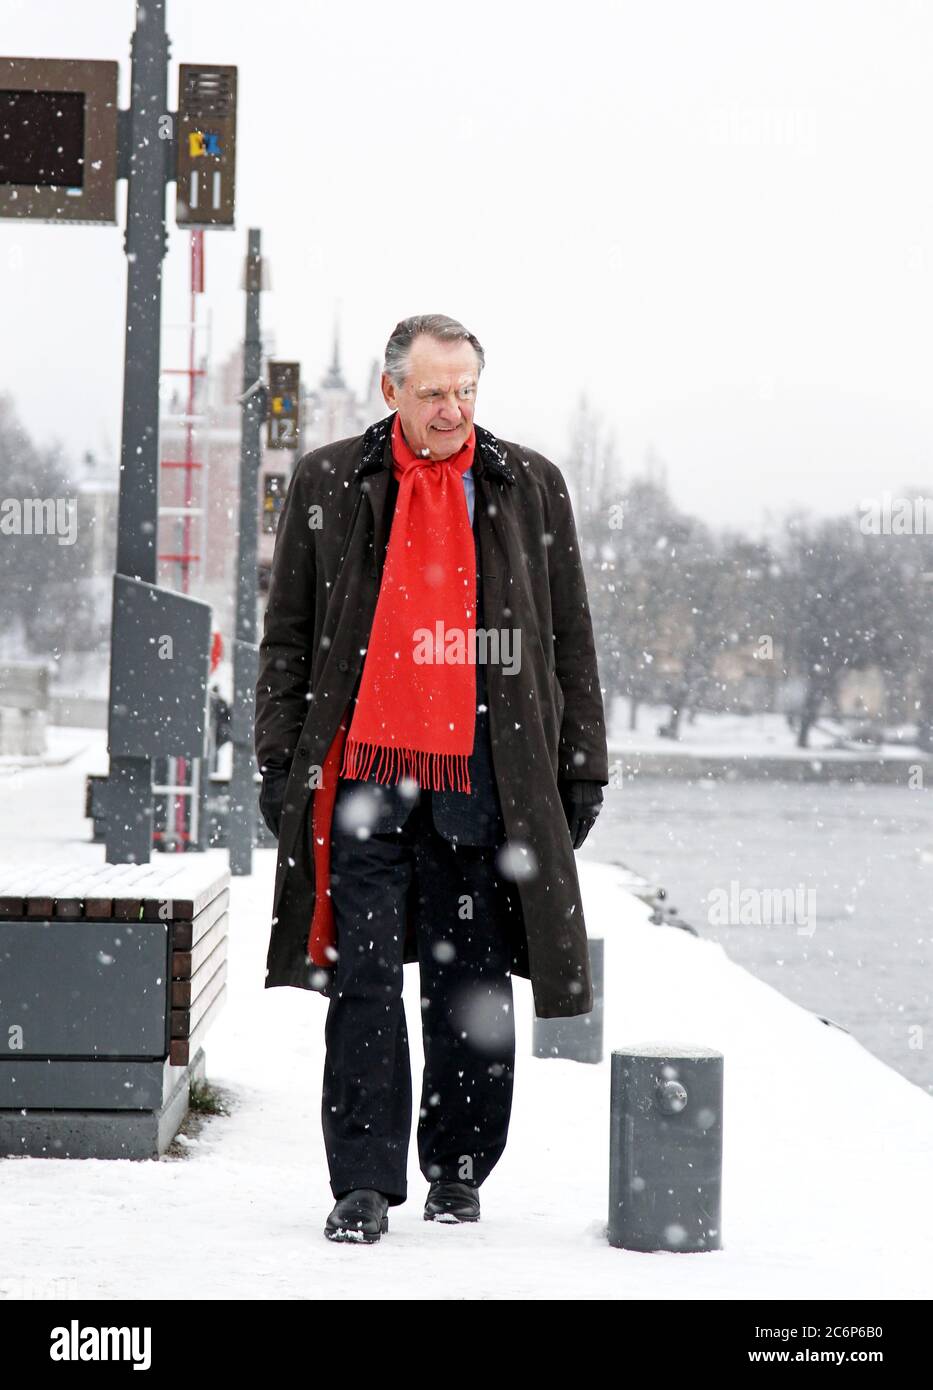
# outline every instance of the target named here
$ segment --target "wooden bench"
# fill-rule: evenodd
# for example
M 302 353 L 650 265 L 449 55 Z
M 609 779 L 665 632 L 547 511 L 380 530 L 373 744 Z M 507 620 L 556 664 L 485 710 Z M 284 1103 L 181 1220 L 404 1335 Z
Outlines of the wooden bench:
M 157 856 L 149 865 L 63 865 L 54 870 L 0 867 L 0 1154 L 57 1154 L 86 1157 L 157 1157 L 169 1145 L 186 1113 L 191 1079 L 204 1074 L 203 1040 L 226 1000 L 229 873 L 220 855 Z

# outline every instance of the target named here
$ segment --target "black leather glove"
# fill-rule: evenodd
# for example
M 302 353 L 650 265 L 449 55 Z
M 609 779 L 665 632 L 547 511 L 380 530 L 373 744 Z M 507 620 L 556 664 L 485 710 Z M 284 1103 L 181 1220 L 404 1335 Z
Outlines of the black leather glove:
M 575 850 L 581 847 L 596 820 L 603 802 L 602 784 L 591 781 L 571 781 L 560 784 L 561 798 L 567 820 L 573 846 Z
M 260 811 L 265 822 L 271 833 L 278 839 L 286 789 L 291 764 L 267 763 L 262 768 L 263 777 L 260 793 Z

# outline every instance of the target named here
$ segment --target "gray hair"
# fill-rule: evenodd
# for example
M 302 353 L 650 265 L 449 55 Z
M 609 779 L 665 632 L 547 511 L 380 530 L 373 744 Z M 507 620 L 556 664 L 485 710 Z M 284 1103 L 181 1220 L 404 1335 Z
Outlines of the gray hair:
M 468 341 L 473 347 L 478 357 L 478 371 L 482 372 L 485 362 L 484 351 L 478 339 L 457 320 L 441 314 L 430 314 L 413 316 L 398 322 L 386 345 L 384 370 L 398 390 L 402 387 L 407 376 L 410 350 L 413 342 L 418 335 L 426 335 L 442 342 Z

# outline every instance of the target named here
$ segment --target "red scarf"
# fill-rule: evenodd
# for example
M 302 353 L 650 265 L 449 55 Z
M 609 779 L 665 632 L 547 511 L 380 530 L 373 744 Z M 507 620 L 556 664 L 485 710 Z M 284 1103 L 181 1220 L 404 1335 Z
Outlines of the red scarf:
M 423 787 L 442 789 L 455 781 L 454 789 L 469 793 L 468 760 L 473 748 L 475 721 L 475 675 L 468 662 L 468 630 L 475 625 L 475 552 L 462 479 L 474 456 L 475 430 L 453 458 L 437 462 L 414 453 L 405 440 L 397 413 L 392 430 L 393 474 L 399 481 L 398 498 L 358 698 L 345 745 L 341 777 L 367 779 L 378 754 L 377 782 L 388 782 L 411 776 Z M 444 660 L 446 632 L 462 633 L 462 645 L 454 660 Z M 423 629 L 430 634 L 428 644 L 415 636 Z M 418 661 L 419 647 L 434 658 Z
M 468 764 L 475 737 L 475 676 L 470 663 L 469 630 L 475 626 L 476 578 L 474 541 L 461 477 L 474 461 L 475 430 L 452 458 L 436 462 L 413 453 L 405 438 L 396 412 L 391 435 L 393 473 L 400 486 L 355 711 L 346 710 L 324 762 L 321 785 L 313 795 L 312 828 L 315 875 L 315 909 L 309 931 L 308 953 L 313 965 L 332 967 L 336 956 L 336 938 L 329 884 L 330 835 L 338 777 L 367 778 L 378 754 L 377 779 L 380 783 L 412 776 L 420 786 L 441 789 L 454 777 L 457 790 L 470 792 Z M 454 649 L 452 661 L 443 661 L 447 633 L 462 634 L 464 646 Z M 422 627 L 431 635 L 427 644 L 414 635 Z M 416 662 L 415 656 L 426 650 L 433 660 Z

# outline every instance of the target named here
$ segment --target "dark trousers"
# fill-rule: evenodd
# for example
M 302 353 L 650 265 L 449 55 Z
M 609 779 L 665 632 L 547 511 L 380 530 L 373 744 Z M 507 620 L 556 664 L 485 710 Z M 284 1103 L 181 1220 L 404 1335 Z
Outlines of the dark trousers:
M 497 873 L 494 848 L 462 846 L 443 838 L 434 827 L 427 797 L 393 816 L 381 815 L 366 838 L 339 823 L 339 790 L 331 843 L 331 891 L 337 931 L 338 958 L 325 1026 L 326 1051 L 321 1119 L 334 1197 L 358 1187 L 377 1188 L 396 1206 L 407 1200 L 407 1160 L 412 1117 L 412 1083 L 402 987 L 406 912 L 415 911 L 425 1063 L 417 1130 L 420 1169 L 427 1180 L 450 1179 L 481 1185 L 505 1149 L 512 1099 L 515 1045 L 509 930 L 520 907 L 512 884 Z

